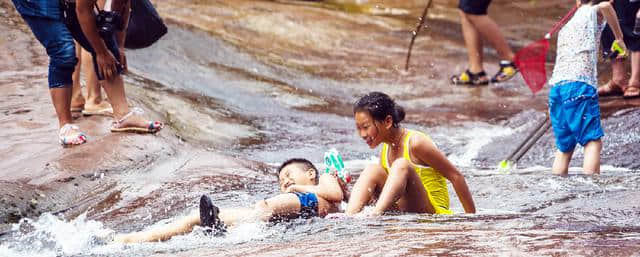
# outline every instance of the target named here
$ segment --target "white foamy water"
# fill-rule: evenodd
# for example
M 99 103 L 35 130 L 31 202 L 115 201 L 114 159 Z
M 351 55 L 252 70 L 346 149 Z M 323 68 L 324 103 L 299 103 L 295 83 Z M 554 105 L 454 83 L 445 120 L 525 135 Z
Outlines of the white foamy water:
M 0 256 L 52 256 L 81 254 L 91 250 L 97 244 L 102 240 L 108 238 L 114 231 L 104 227 L 101 222 L 86 219 L 86 213 L 70 221 L 66 221 L 49 213 L 45 213 L 35 220 L 27 219 L 23 219 L 17 224 L 13 225 L 13 232 L 18 234 L 12 242 L 3 243 L 0 247 Z

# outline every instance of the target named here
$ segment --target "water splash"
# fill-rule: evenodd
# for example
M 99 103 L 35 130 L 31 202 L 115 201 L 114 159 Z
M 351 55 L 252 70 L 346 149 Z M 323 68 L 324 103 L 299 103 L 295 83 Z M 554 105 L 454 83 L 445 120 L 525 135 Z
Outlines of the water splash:
M 86 219 L 86 213 L 83 214 L 72 220 L 68 221 L 48 213 L 44 213 L 37 220 L 23 219 L 17 224 L 13 225 L 12 232 L 18 234 L 11 241 L 0 246 L 0 256 L 49 256 L 72 255 L 85 253 L 97 246 L 103 244 L 112 235 L 114 231 L 104 227 L 101 222 Z

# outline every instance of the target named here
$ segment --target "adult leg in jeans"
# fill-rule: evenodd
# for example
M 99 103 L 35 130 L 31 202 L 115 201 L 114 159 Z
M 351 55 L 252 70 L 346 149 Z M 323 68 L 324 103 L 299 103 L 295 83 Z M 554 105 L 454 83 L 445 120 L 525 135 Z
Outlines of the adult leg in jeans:
M 72 123 L 71 106 L 72 74 L 77 62 L 74 43 L 71 35 L 62 21 L 50 18 L 22 15 L 23 18 L 30 27 L 35 36 L 38 40 L 45 48 L 50 58 L 48 79 L 51 97 L 59 122 L 60 131 L 59 135 L 61 143 L 66 145 L 73 144 L 81 144 L 86 142 L 86 138 L 78 128 L 74 126 L 65 126 Z

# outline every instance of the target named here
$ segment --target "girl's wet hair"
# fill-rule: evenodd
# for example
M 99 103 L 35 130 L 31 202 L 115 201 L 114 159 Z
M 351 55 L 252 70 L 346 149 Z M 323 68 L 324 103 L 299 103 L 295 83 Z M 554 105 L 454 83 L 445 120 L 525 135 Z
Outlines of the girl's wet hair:
M 384 121 L 387 116 L 391 116 L 393 121 L 393 126 L 397 127 L 400 122 L 404 120 L 405 116 L 405 112 L 403 108 L 395 103 L 388 95 L 381 92 L 371 92 L 366 95 L 360 98 L 354 105 L 354 114 L 358 112 L 366 112 L 370 114 L 374 120 L 380 121 Z

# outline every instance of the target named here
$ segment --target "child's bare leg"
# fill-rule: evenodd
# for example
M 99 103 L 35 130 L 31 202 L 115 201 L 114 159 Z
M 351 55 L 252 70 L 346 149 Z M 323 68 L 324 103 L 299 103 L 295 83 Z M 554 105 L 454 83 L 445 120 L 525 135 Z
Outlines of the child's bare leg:
M 552 168 L 552 173 L 556 175 L 566 176 L 568 173 L 568 169 L 569 165 L 573 152 L 574 151 L 568 152 L 566 152 L 556 151 L 555 158 Z
M 393 206 L 397 201 L 402 199 L 400 206 L 403 211 L 417 212 L 424 213 L 424 212 L 435 213 L 435 209 L 429 204 L 424 204 L 429 202 L 426 192 L 419 177 L 407 160 L 403 159 L 397 159 L 392 165 L 390 173 L 383 188 L 374 210 L 374 213 L 380 215 Z
M 275 216 L 290 216 L 299 214 L 301 209 L 300 202 L 296 195 L 291 193 L 285 193 L 287 194 L 282 194 L 263 200 L 257 202 L 253 209 L 249 208 L 233 208 L 220 210 L 219 217 L 222 222 L 226 225 L 233 225 L 244 222 L 264 221 L 268 221 Z
M 170 223 L 161 227 L 149 230 L 127 234 L 117 235 L 114 239 L 115 242 L 124 243 L 136 243 L 145 242 L 162 241 L 167 240 L 174 236 L 191 232 L 193 227 L 200 224 L 200 217 L 198 212 L 192 212 L 187 216 Z
M 361 211 L 363 208 L 372 198 L 377 192 L 381 191 L 387 178 L 387 174 L 382 166 L 378 164 L 369 164 L 361 174 L 353 187 L 348 203 L 346 214 L 351 215 L 355 214 Z
M 600 157 L 602 146 L 602 140 L 596 140 L 595 141 L 591 141 L 586 144 L 584 150 L 584 156 L 583 171 L 585 175 L 600 174 Z
M 255 221 L 259 220 L 260 214 L 255 208 L 229 208 L 227 209 L 221 209 L 218 216 L 225 225 L 232 226 L 238 223 L 245 222 Z

